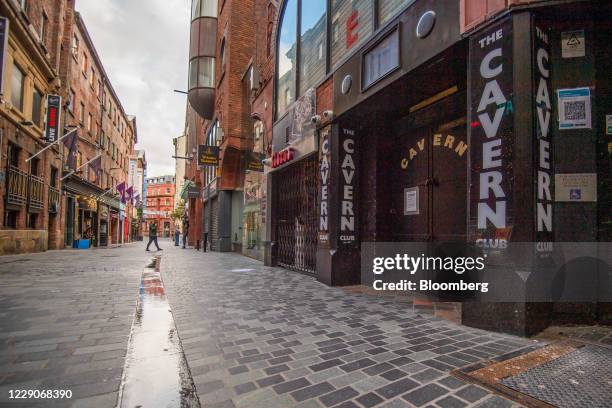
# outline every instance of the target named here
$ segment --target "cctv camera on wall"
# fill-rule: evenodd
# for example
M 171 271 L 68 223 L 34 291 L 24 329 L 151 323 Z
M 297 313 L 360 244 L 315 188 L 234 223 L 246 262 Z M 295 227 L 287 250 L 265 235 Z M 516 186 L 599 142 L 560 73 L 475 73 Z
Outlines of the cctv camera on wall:
M 325 110 L 322 115 L 325 121 L 330 121 L 334 119 L 334 114 L 332 110 Z
M 315 115 L 311 117 L 311 123 L 316 126 L 319 126 L 321 123 L 321 116 L 319 115 Z

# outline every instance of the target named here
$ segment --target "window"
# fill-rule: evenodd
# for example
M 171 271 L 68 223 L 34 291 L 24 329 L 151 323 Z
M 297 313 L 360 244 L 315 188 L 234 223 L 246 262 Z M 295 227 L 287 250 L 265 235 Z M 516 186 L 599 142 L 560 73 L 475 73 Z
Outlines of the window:
M 51 165 L 50 174 L 50 178 L 49 185 L 54 188 L 57 187 L 57 181 L 58 173 L 58 169 L 52 166 Z
M 35 229 L 37 224 L 38 217 L 36 213 L 28 213 L 27 218 L 27 228 L 30 229 Z
M 327 4 L 326 0 L 308 0 L 308 7 L 303 7 L 301 15 L 300 55 L 299 62 L 301 67 L 299 89 L 299 95 L 305 93 L 308 89 L 317 85 L 325 77 L 326 69 L 326 14 Z
M 88 58 L 86 54 L 84 53 L 83 52 L 82 65 L 82 71 L 85 75 L 87 74 L 88 64 Z
M 79 40 L 76 34 L 74 34 L 72 40 L 72 48 L 71 50 L 72 54 L 75 58 L 78 56 L 79 46 Z
M 285 112 L 295 99 L 296 66 L 297 66 L 296 56 L 297 50 L 297 36 L 296 32 L 297 26 L 297 0 L 288 0 L 285 5 L 279 31 L 277 66 L 278 77 L 277 81 L 277 114 L 280 115 Z
M 201 17 L 217 17 L 217 4 L 218 0 L 192 0 L 192 20 Z
M 48 26 L 48 17 L 44 11 L 42 13 L 41 20 L 40 35 L 40 39 L 43 44 L 45 44 Z
M 75 91 L 71 89 L 69 93 L 68 108 L 69 111 L 72 112 L 74 111 L 74 106 L 76 99 Z
M 80 123 L 83 124 L 84 124 L 85 120 L 85 106 L 83 102 L 81 102 L 80 105 L 80 117 L 79 115 Z
M 16 229 L 17 227 L 17 220 L 19 215 L 19 211 L 9 210 L 5 210 L 4 222 L 4 226 L 7 228 L 12 229 Z
M 22 70 L 14 63 L 12 71 L 11 84 L 11 101 L 12 105 L 16 107 L 21 111 L 23 111 L 23 102 L 24 80 L 25 76 Z
M 87 119 L 87 129 L 90 133 L 92 130 L 92 117 L 91 113 L 89 113 Z
M 373 2 L 370 0 L 332 0 L 332 26 L 335 34 L 332 36 L 331 53 L 331 63 L 334 67 L 347 56 L 349 52 L 361 44 L 373 33 Z
M 92 66 L 90 73 L 89 82 L 91 87 L 94 88 L 95 84 L 95 70 Z
M 189 89 L 192 89 L 200 87 L 210 88 L 214 88 L 215 84 L 215 59 L 212 57 L 196 57 L 190 61 L 189 72 Z
M 379 0 L 379 24 L 382 25 L 393 18 L 402 8 L 414 0 Z
M 26 0 L 20 0 L 20 4 L 21 8 L 24 13 L 27 13 L 28 9 L 28 1 Z
M 220 52 L 221 68 L 222 73 L 225 69 L 226 55 L 225 56 L 226 50 L 226 41 L 225 36 L 222 40 L 220 47 Z
M 32 122 L 36 125 L 40 127 L 42 126 L 41 120 L 42 116 L 42 93 L 34 86 L 32 97 L 32 110 L 31 114 Z
M 371 85 L 390 72 L 399 67 L 400 63 L 399 58 L 399 33 L 397 29 L 371 49 L 364 54 L 363 63 L 363 87 L 365 88 Z

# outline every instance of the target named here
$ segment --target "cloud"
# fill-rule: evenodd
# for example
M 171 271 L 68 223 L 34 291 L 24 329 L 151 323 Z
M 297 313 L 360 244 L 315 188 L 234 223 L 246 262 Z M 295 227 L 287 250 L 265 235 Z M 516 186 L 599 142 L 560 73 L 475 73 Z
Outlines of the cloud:
M 187 90 L 187 79 L 190 15 L 190 1 L 180 0 L 78 0 L 76 7 L 81 14 L 95 45 L 109 78 L 119 97 L 126 112 L 137 116 L 139 142 L 136 148 L 145 149 L 148 163 L 148 175 L 155 176 L 174 173 L 173 145 L 171 140 L 182 133 L 184 127 L 186 95 L 174 93 L 174 89 Z

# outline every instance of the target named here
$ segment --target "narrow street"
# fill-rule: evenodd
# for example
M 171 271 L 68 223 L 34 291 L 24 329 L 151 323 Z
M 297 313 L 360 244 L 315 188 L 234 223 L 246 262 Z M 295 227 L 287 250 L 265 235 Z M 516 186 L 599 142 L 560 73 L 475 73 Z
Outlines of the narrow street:
M 1 341 L 0 390 L 2 404 L 6 402 L 11 389 L 60 389 L 72 391 L 72 399 L 48 401 L 36 400 L 41 406 L 116 406 L 122 385 L 131 381 L 124 374 L 126 354 L 138 303 L 142 272 L 155 256 L 161 255 L 161 277 L 198 398 L 202 407 L 283 407 L 426 406 L 433 403 L 441 407 L 510 407 L 515 403 L 449 375 L 451 370 L 486 358 L 504 354 L 533 343 L 529 340 L 468 328 L 429 316 L 415 314 L 404 305 L 328 287 L 305 275 L 271 267 L 237 254 L 205 253 L 174 247 L 171 241 L 161 240 L 162 252 L 145 252 L 142 242 L 120 248 L 85 251 L 52 251 L 47 253 L 5 257 L 0 262 Z M 156 368 L 155 373 L 171 382 L 176 367 Z M 34 400 L 24 400 L 23 406 L 35 406 Z

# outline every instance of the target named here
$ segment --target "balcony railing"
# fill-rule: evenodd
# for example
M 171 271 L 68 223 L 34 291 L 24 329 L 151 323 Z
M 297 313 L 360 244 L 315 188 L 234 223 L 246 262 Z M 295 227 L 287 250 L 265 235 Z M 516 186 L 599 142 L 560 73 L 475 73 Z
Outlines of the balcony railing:
M 26 204 L 28 192 L 28 174 L 14 166 L 10 165 L 8 169 L 7 203 L 13 205 L 22 206 Z
M 41 177 L 30 175 L 29 198 L 29 208 L 32 210 L 42 210 L 44 207 L 44 181 Z
M 52 213 L 56 213 L 59 211 L 60 205 L 60 191 L 57 189 L 53 187 L 49 186 L 48 199 L 48 211 Z

